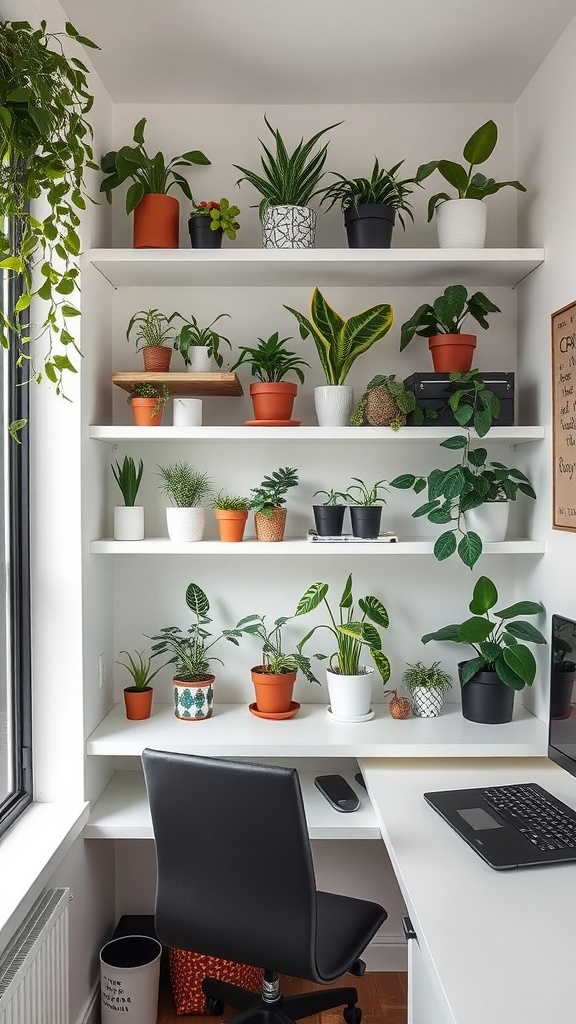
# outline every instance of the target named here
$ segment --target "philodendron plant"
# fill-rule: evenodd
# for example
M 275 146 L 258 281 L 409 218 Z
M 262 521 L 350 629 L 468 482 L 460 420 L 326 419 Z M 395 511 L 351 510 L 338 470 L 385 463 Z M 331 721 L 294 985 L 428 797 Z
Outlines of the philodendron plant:
M 460 334 L 466 317 L 471 316 L 484 329 L 488 328 L 487 314 L 502 312 L 499 308 L 481 292 L 476 292 L 469 296 L 464 285 L 451 285 L 431 304 L 426 303 L 420 306 L 410 318 L 401 327 L 400 351 L 404 350 L 415 335 L 428 338 L 441 334 Z

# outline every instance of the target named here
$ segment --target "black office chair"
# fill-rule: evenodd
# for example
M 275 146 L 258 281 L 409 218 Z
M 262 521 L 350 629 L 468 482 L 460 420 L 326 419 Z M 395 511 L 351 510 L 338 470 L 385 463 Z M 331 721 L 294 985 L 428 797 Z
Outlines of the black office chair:
M 372 902 L 316 890 L 308 833 L 297 771 L 289 768 L 232 761 L 146 749 L 142 756 L 157 852 L 156 934 L 167 945 L 264 968 L 261 995 L 216 979 L 205 979 L 202 985 L 209 1013 L 220 1014 L 225 1004 L 242 1011 L 227 1023 L 285 1024 L 342 1005 L 346 1024 L 361 1024 L 356 988 L 349 987 L 283 997 L 280 992 L 278 973 L 329 984 L 348 972 L 360 976 L 366 968 L 359 957 L 387 916 L 385 909 Z

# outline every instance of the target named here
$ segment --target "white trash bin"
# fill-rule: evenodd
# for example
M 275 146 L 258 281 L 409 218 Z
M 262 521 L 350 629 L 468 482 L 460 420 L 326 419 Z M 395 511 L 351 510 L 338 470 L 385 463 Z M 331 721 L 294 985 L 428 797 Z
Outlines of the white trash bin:
M 125 1021 L 135 1024 L 157 1024 L 160 965 L 162 946 L 158 940 L 147 936 L 131 935 L 113 939 L 104 946 L 100 953 L 101 977 L 101 1024 L 110 1024 Z

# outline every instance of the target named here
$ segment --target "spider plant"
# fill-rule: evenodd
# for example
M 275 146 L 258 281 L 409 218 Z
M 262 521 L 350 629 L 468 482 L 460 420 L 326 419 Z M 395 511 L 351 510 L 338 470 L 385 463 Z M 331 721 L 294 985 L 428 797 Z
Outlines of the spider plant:
M 129 651 L 120 651 L 120 655 L 125 655 L 128 663 L 121 660 L 116 661 L 117 664 L 123 667 L 129 672 L 132 677 L 133 683 L 132 685 L 138 689 L 144 689 L 149 687 L 152 680 L 165 666 L 161 665 L 152 672 L 152 657 L 146 657 L 144 652 L 134 651 L 132 655 Z
M 212 322 L 205 327 L 201 327 L 193 313 L 188 319 L 177 311 L 168 319 L 172 320 L 178 318 L 183 321 L 183 325 L 176 337 L 173 347 L 180 352 L 186 365 L 190 365 L 190 348 L 197 347 L 207 349 L 209 355 L 220 368 L 223 364 L 223 357 L 219 350 L 220 342 L 225 341 L 231 349 L 230 340 L 215 330 L 214 325 L 221 319 L 225 317 L 229 318 L 231 314 L 223 313 L 219 314 Z
M 380 503 L 385 503 L 385 498 L 378 493 L 382 490 L 389 490 L 387 481 L 383 480 L 378 480 L 372 487 L 368 487 L 360 478 L 351 477 L 356 483 L 350 485 L 344 495 L 353 505 L 365 507 L 374 506 Z
M 327 201 L 329 210 L 338 201 L 343 212 L 349 207 L 353 207 L 357 210 L 360 205 L 371 204 L 387 205 L 394 209 L 403 228 L 406 228 L 403 214 L 407 214 L 413 222 L 414 218 L 408 197 L 415 191 L 409 185 L 419 185 L 415 178 L 398 179 L 397 174 L 404 161 L 401 161 L 388 170 L 380 166 L 376 157 L 370 178 L 347 178 L 338 172 L 332 172 L 339 180 L 322 189 L 321 205 Z
M 135 328 L 135 340 L 137 344 L 137 351 L 145 347 L 161 347 L 172 343 L 174 331 L 170 324 L 170 319 L 156 308 L 137 312 L 130 319 L 126 333 L 127 341 L 131 340 L 130 335 Z

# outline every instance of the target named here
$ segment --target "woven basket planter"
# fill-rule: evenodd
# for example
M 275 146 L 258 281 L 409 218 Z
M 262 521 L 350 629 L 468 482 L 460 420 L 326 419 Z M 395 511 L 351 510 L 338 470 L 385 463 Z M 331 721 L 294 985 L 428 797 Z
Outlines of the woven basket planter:
M 279 542 L 283 540 L 284 536 L 287 510 L 283 508 L 274 508 L 270 516 L 266 516 L 261 512 L 256 512 L 254 516 L 256 534 L 257 540 L 267 542 Z

